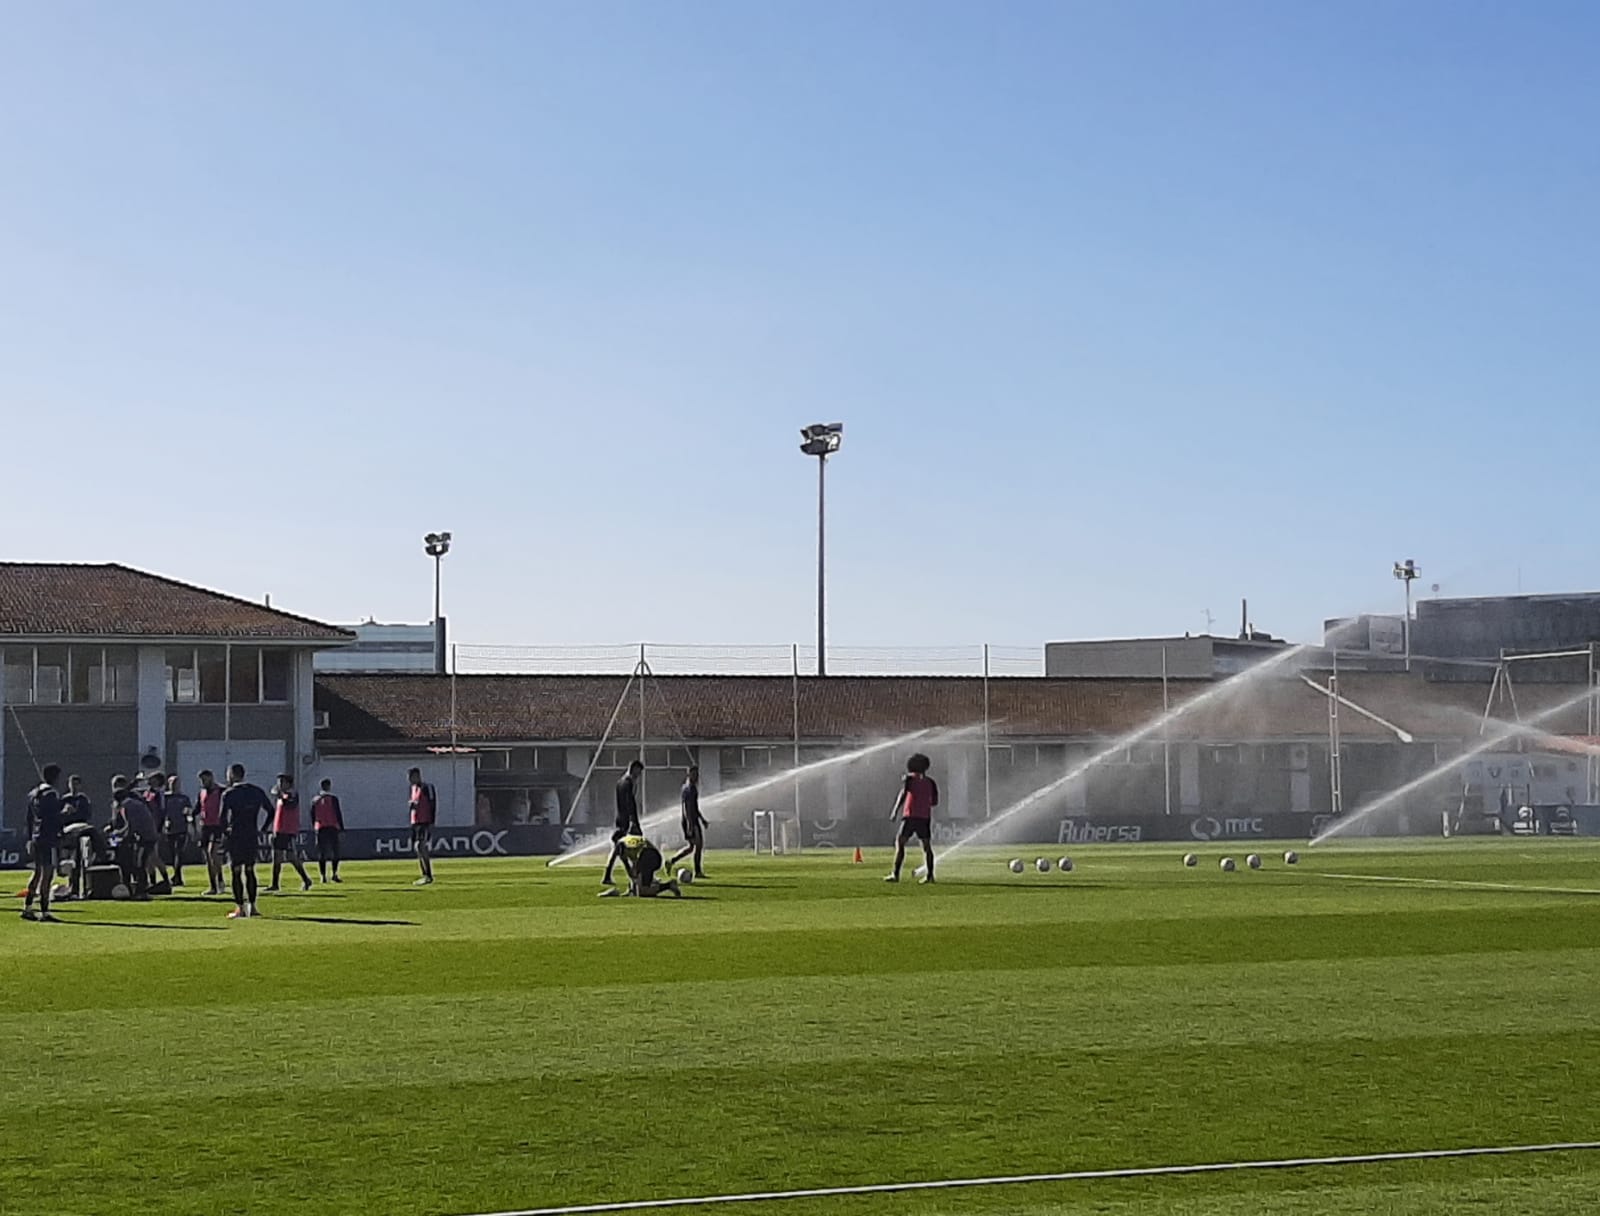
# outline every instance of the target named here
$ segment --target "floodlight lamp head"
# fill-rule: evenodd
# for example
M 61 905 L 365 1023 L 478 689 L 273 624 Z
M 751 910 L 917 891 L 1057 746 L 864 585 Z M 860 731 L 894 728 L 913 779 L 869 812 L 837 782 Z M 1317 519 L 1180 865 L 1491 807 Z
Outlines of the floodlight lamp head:
M 1408 558 L 1403 562 L 1395 562 L 1393 572 L 1395 578 L 1403 581 L 1410 582 L 1419 576 L 1420 570 L 1413 559 Z
M 429 557 L 439 558 L 445 555 L 450 550 L 451 535 L 448 531 L 439 533 L 429 533 L 424 538 L 425 551 Z
M 801 428 L 802 442 L 800 449 L 805 455 L 823 457 L 836 453 L 842 445 L 843 423 L 831 423 L 829 424 L 816 424 Z

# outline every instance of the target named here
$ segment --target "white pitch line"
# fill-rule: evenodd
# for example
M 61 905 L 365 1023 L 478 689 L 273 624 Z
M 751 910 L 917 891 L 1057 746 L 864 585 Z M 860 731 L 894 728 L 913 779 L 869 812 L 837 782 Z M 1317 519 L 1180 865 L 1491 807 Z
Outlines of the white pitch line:
M 708 1196 L 608 1202 L 479 1214 L 479 1216 L 565 1216 L 832 1197 L 1060 1182 L 1208 1174 L 1245 1171 L 1280 1170 L 1526 1154 L 1544 1154 L 1600 1150 L 1600 1140 L 1559 1143 L 1392 1152 L 1352 1155 L 1091 1170 L 1038 1174 L 842 1186 Z
M 1353 881 L 1441 886 L 1468 889 L 1480 889 L 1530 893 L 1543 893 L 1600 896 L 1600 889 L 1594 889 L 1501 883 L 1467 880 L 1457 880 L 1421 877 L 1352 874 L 1324 872 L 1321 876 L 1326 878 Z

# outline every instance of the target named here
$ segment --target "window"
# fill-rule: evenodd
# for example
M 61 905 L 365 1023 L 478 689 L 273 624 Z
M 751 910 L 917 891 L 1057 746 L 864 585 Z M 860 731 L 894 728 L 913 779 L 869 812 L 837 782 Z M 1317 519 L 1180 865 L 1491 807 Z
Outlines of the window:
M 165 658 L 166 670 L 167 698 L 169 703 L 191 704 L 200 702 L 200 674 L 197 666 L 196 651 L 192 648 L 168 648 Z
M 478 755 L 477 768 L 482 771 L 507 771 L 511 768 L 510 764 L 512 753 L 506 750 L 485 750 Z
M 71 647 L 70 655 L 71 663 L 68 700 L 74 704 L 100 704 L 103 699 L 102 672 L 102 651 L 100 647 Z
M 203 704 L 224 704 L 227 700 L 227 660 L 225 648 L 220 646 L 204 646 L 197 648 L 196 654 L 200 699 Z
M 233 647 L 231 653 L 228 679 L 229 703 L 236 705 L 244 705 L 258 703 L 260 699 L 260 650 L 253 647 Z
M 61 704 L 66 702 L 68 689 L 69 648 L 65 646 L 42 646 L 36 648 L 35 689 L 35 704 Z
M 137 651 L 132 647 L 106 646 L 102 657 L 104 676 L 103 699 L 105 704 L 135 704 L 138 698 L 137 679 Z
M 264 703 L 285 704 L 290 701 L 291 673 L 291 652 L 280 649 L 263 649 L 260 653 L 261 675 L 260 700 Z
M 13 704 L 32 704 L 34 699 L 34 656 L 32 647 L 13 646 L 4 648 L 3 656 L 4 668 L 4 693 L 6 701 Z

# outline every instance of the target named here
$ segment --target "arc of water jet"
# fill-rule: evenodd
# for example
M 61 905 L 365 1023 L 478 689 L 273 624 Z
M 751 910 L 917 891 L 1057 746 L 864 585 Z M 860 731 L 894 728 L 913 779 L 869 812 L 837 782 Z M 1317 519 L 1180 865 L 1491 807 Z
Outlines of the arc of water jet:
M 1481 739 L 1465 751 L 1437 764 L 1434 768 L 1389 792 L 1375 802 L 1329 825 L 1310 840 L 1310 845 L 1317 845 L 1344 832 L 1354 825 L 1367 819 L 1465 762 L 1504 743 L 1519 732 L 1571 709 L 1600 693 L 1600 687 L 1589 688 L 1569 699 L 1542 711 L 1522 723 L 1501 723 L 1506 729 Z
M 1225 695 L 1238 692 L 1243 684 L 1252 682 L 1314 647 L 1302 642 L 1292 646 L 1242 673 L 1159 715 L 1145 725 L 1119 737 L 1075 766 L 1064 775 L 1025 796 L 990 819 L 984 821 L 948 849 L 943 855 L 946 860 L 966 846 L 1010 818 L 1037 805 L 1117 753 L 1163 729 L 1186 714 Z
M 1385 719 L 1374 712 L 1349 699 L 1342 694 L 1335 693 L 1302 673 L 1300 679 L 1310 688 L 1393 732 L 1401 743 L 1410 744 L 1416 742 L 1412 733 Z
M 798 767 L 784 769 L 750 784 L 719 792 L 702 799 L 702 810 L 714 810 L 719 806 L 795 780 L 803 780 L 823 771 L 860 760 L 887 750 L 930 738 L 953 740 L 976 732 L 982 726 L 967 726 L 956 728 L 925 728 L 839 755 L 823 758 Z M 546 863 L 548 867 L 558 866 L 575 859 L 611 847 L 610 839 L 603 837 L 553 858 Z M 669 824 L 680 814 L 680 808 L 674 807 L 641 818 L 640 828 L 647 833 Z

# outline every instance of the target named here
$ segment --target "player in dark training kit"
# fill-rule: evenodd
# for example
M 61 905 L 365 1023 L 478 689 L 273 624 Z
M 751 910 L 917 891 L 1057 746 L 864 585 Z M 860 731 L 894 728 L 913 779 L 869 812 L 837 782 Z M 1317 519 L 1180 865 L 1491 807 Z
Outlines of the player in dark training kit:
M 681 791 L 681 826 L 686 844 L 666 865 L 669 871 L 692 852 L 694 876 L 698 879 L 706 878 L 703 868 L 704 828 L 709 824 L 699 809 L 699 770 L 697 766 L 690 766 L 686 781 Z
M 206 769 L 198 773 L 199 791 L 194 813 L 199 827 L 201 848 L 206 862 L 209 880 L 208 895 L 221 895 L 225 893 L 224 878 L 224 853 L 225 837 L 222 825 L 222 810 L 223 788 L 215 783 L 213 771 Z
M 894 815 L 901 825 L 897 839 L 893 870 L 884 881 L 899 883 L 908 839 L 915 837 L 921 840 L 925 858 L 925 871 L 920 881 L 926 883 L 934 882 L 934 857 L 931 841 L 931 817 L 939 799 L 937 784 L 927 775 L 932 763 L 926 755 L 917 752 L 908 759 L 906 776 L 896 801 Z
M 301 818 L 299 795 L 295 789 L 293 775 L 280 773 L 274 793 L 272 880 L 268 890 L 274 893 L 279 891 L 282 866 L 287 859 L 302 879 L 302 891 L 310 891 L 313 885 L 303 865 L 300 844 Z
M 614 868 L 623 855 L 623 840 L 630 836 L 642 836 L 639 808 L 637 798 L 637 779 L 645 770 L 645 766 L 641 760 L 634 760 L 616 787 L 616 808 L 615 829 L 611 837 L 613 846 L 602 881 L 604 887 L 614 887 Z
M 228 771 L 228 786 L 223 795 L 221 809 L 223 829 L 232 873 L 233 893 L 237 907 L 227 915 L 231 918 L 248 918 L 258 915 L 256 907 L 258 884 L 255 868 L 258 858 L 258 839 L 267 817 L 273 813 L 272 804 L 263 790 L 245 780 L 246 773 L 243 765 L 232 765 Z
M 434 880 L 431 852 L 431 835 L 437 820 L 438 801 L 435 786 L 424 781 L 420 769 L 412 768 L 408 775 L 411 786 L 409 808 L 412 840 L 421 875 L 414 885 L 431 885 Z
M 56 922 L 50 911 L 51 891 L 65 820 L 60 784 L 60 768 L 52 763 L 41 770 L 42 783 L 31 793 L 27 806 L 26 828 L 33 854 L 33 873 L 27 887 L 22 918 L 31 921 Z M 37 898 L 41 910 L 35 914 L 34 903 Z
M 332 791 L 332 780 L 324 778 L 321 782 L 320 792 L 312 805 L 312 820 L 317 842 L 319 871 L 324 883 L 329 880 L 328 868 L 331 860 L 333 884 L 343 882 L 339 874 L 340 858 L 340 836 L 344 829 L 341 804 L 338 798 Z

